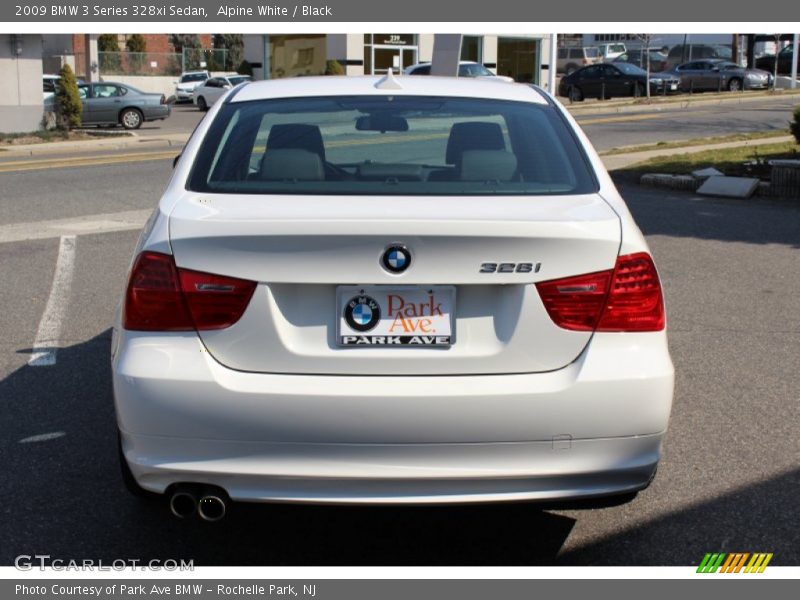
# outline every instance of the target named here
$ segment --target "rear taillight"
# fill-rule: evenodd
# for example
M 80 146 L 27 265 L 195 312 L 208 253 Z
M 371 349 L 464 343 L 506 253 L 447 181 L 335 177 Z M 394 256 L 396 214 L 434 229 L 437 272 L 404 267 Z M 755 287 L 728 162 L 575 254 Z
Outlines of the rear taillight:
M 160 104 L 162 104 L 163 105 L 167 103 L 165 95 L 162 94 L 160 100 Z
M 178 269 L 171 255 L 152 252 L 143 252 L 136 259 L 129 279 L 124 308 L 124 328 L 130 330 L 163 331 L 211 330 L 229 327 L 238 321 L 249 303 L 256 286 L 256 282 L 194 271 Z
M 538 283 L 537 288 L 549 315 L 556 325 L 565 329 L 581 331 L 658 331 L 664 329 L 665 317 L 661 285 L 652 258 L 646 253 L 637 253 L 618 257 L 614 270 L 606 271 Z

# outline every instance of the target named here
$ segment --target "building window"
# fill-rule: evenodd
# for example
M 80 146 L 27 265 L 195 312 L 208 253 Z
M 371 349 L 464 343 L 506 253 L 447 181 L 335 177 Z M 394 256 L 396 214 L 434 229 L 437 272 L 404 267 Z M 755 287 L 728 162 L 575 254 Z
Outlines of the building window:
M 483 40 L 482 36 L 475 36 L 465 35 L 462 37 L 461 56 L 461 60 L 482 63 L 483 59 Z
M 312 75 L 321 75 L 325 73 L 326 53 L 326 35 L 321 35 L 313 34 L 309 35 L 269 35 L 270 78 L 279 78 Z
M 499 37 L 497 49 L 497 74 L 511 77 L 518 82 L 539 84 L 540 49 L 541 40 L 528 38 Z
M 397 73 L 417 62 L 418 48 L 417 34 L 365 34 L 364 57 L 364 74 L 382 74 L 387 72 L 390 68 Z

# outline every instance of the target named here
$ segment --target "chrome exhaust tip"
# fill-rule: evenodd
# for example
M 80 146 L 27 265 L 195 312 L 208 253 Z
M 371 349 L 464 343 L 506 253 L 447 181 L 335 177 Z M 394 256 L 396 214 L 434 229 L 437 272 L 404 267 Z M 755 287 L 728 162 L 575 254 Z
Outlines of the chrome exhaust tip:
M 208 522 L 216 522 L 225 517 L 227 510 L 227 503 L 222 497 L 212 494 L 203 496 L 197 504 L 197 508 L 200 518 Z
M 197 509 L 197 501 L 195 495 L 187 491 L 183 490 L 172 494 L 169 504 L 171 513 L 181 519 L 189 517 L 193 515 Z

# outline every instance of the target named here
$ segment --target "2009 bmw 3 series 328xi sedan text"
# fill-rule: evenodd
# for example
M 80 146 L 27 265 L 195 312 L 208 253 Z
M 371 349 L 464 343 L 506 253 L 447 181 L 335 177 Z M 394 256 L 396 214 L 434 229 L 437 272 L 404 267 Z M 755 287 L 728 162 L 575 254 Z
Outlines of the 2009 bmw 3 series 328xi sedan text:
M 545 92 L 533 86 L 493 81 L 389 76 L 379 77 L 312 77 L 245 84 L 229 91 L 209 112 L 188 142 L 160 203 L 141 234 L 113 332 L 113 378 L 123 474 L 131 490 L 165 494 L 175 515 L 222 518 L 228 502 L 434 503 L 573 499 L 632 494 L 648 485 L 654 476 L 671 408 L 674 373 L 668 350 L 661 283 L 646 243 L 588 140 L 567 112 Z

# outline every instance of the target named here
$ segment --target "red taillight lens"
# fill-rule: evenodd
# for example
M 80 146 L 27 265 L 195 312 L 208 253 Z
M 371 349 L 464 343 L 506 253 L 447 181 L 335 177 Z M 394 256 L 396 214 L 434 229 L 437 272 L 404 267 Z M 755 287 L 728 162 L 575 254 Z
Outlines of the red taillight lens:
M 249 303 L 256 286 L 256 282 L 193 271 L 177 269 L 172 256 L 153 252 L 143 252 L 137 257 L 132 270 L 126 294 L 124 310 L 124 328 L 130 330 L 159 331 L 176 331 L 222 329 L 237 322 Z
M 566 329 L 582 331 L 659 331 L 665 328 L 665 317 L 661 285 L 652 258 L 646 253 L 638 253 L 618 257 L 615 268 L 611 271 L 606 271 L 538 283 L 537 288 L 549 315 L 556 325 Z
M 605 303 L 611 278 L 612 270 L 537 283 L 537 288 L 544 304 L 552 320 L 560 327 L 567 329 L 581 331 L 592 331 L 596 328 Z
M 239 320 L 248 305 L 256 287 L 256 282 L 245 280 L 188 270 L 179 269 L 181 287 L 193 321 L 198 330 L 222 329 L 231 326 Z

